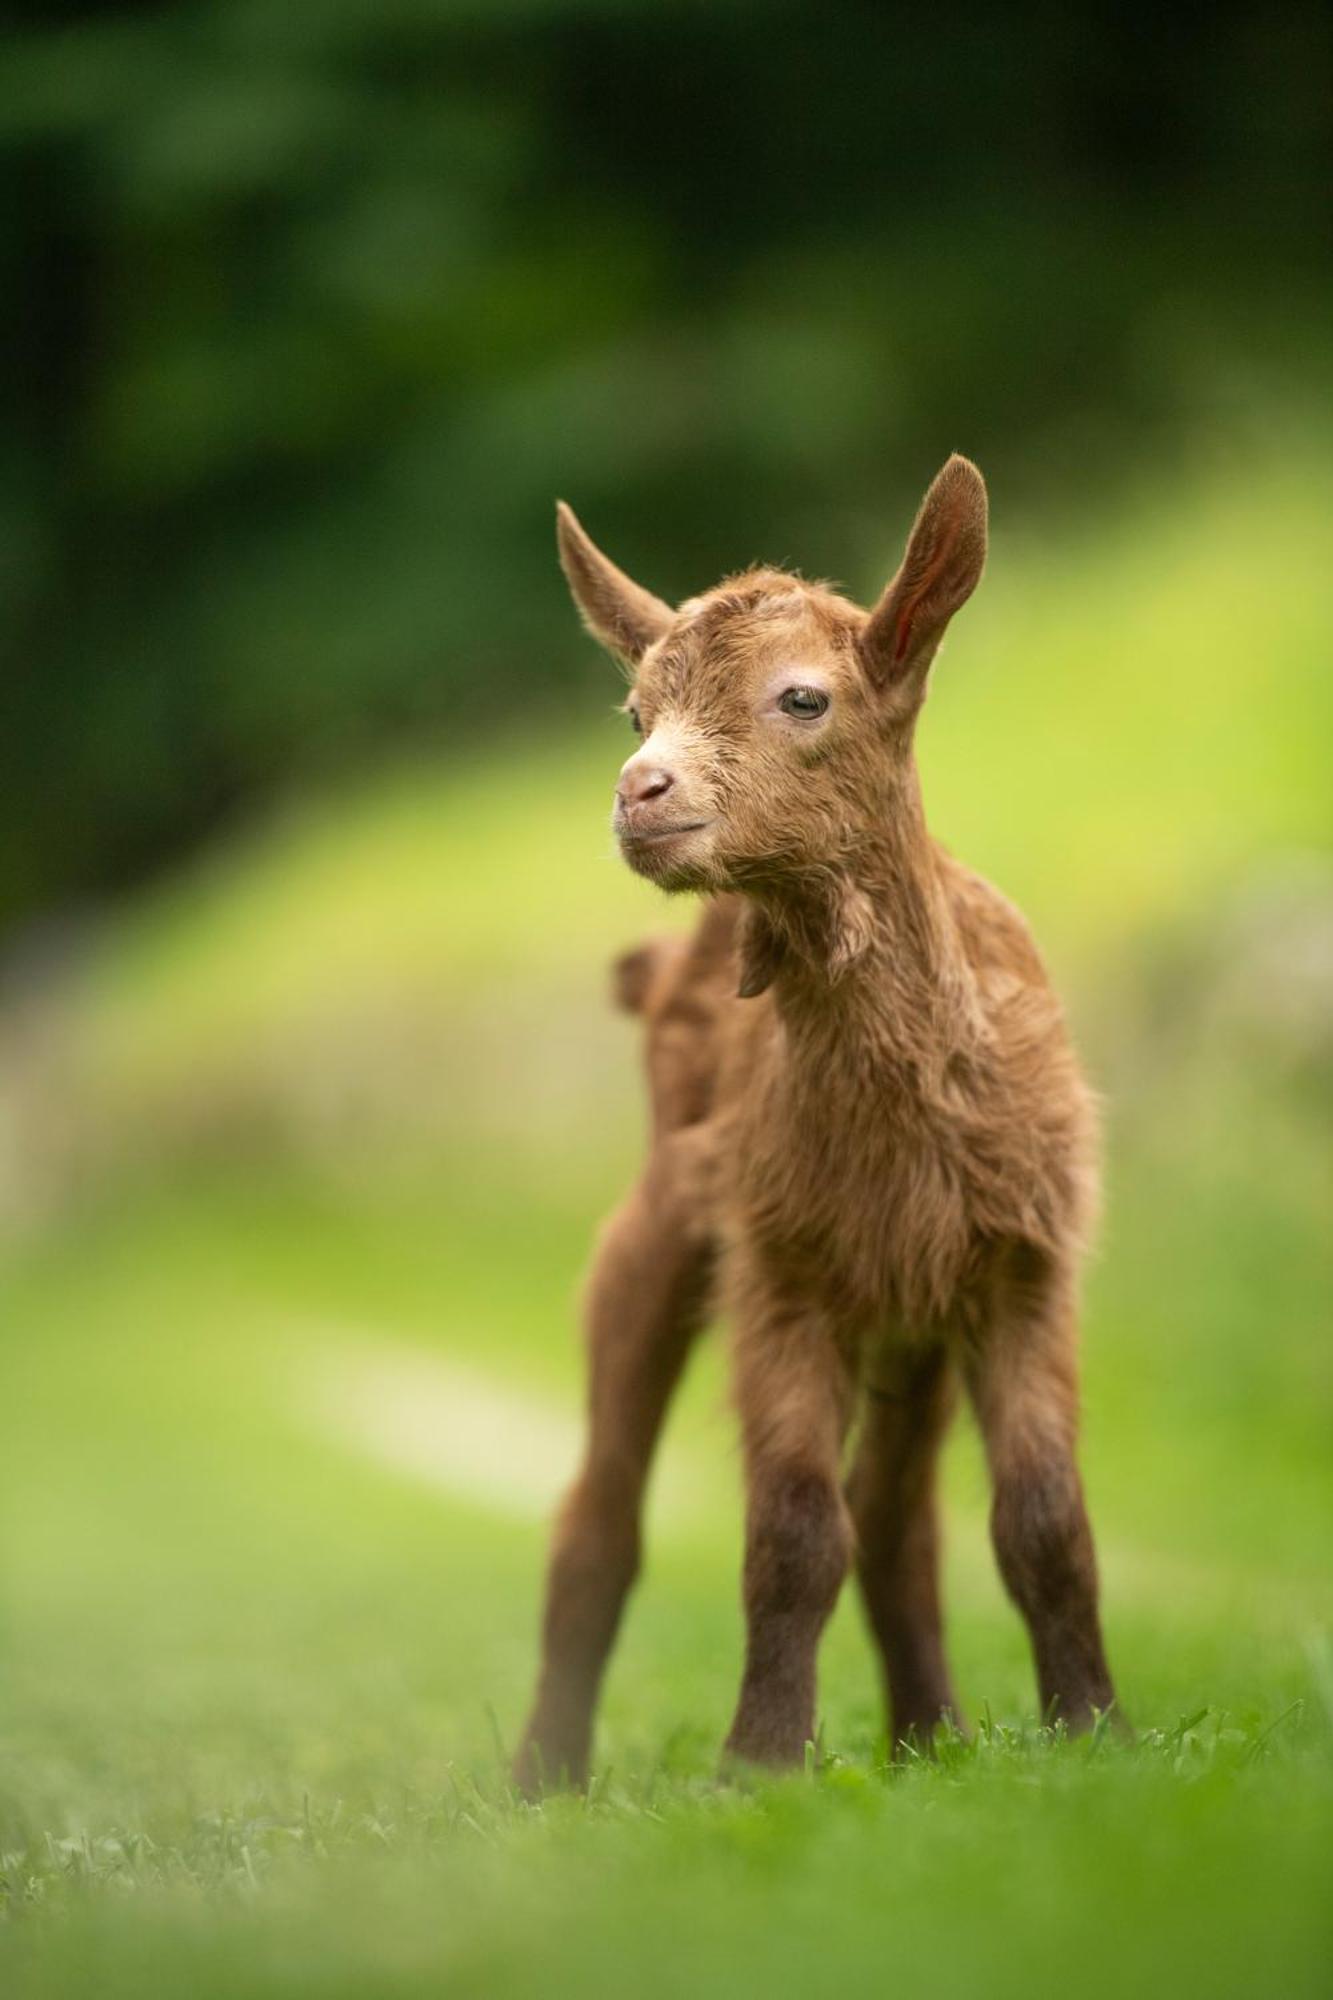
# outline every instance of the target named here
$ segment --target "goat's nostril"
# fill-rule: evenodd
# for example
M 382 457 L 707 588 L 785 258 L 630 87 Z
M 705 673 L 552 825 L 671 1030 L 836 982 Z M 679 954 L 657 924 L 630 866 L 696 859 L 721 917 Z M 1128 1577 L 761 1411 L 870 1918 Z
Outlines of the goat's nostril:
M 672 789 L 674 782 L 673 774 L 661 767 L 650 766 L 637 769 L 629 768 L 624 772 L 617 788 L 617 795 L 623 806 L 640 805 L 661 798 Z

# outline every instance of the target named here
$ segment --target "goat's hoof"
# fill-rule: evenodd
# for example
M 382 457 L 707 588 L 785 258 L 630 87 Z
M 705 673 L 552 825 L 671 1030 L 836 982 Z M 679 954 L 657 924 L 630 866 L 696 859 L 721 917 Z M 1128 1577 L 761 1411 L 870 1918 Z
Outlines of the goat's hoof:
M 588 1752 L 583 1746 L 560 1742 L 558 1738 L 529 1732 L 523 1739 L 511 1765 L 511 1780 L 516 1790 L 531 1800 L 556 1791 L 578 1791 L 586 1788 L 588 1777 Z
M 718 1777 L 720 1782 L 745 1786 L 800 1771 L 806 1763 L 807 1744 L 803 1741 L 798 1744 L 733 1735 L 724 1745 L 719 1758 Z

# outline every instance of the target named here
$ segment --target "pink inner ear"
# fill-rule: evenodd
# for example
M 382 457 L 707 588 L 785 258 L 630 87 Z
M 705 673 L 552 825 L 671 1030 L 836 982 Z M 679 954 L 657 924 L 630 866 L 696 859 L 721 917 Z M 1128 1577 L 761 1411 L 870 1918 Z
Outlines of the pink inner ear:
M 897 626 L 893 657 L 895 665 L 905 658 L 911 642 L 912 630 L 923 601 L 927 599 L 945 571 L 960 537 L 963 525 L 963 509 L 956 505 L 952 513 L 943 525 L 930 556 L 926 572 L 918 588 L 902 611 Z

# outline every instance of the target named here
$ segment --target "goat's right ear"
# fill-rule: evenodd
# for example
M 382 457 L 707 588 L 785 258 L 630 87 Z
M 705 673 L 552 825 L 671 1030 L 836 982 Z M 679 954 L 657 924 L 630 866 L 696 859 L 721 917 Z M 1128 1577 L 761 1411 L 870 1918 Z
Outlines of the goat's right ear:
M 665 633 L 674 616 L 669 606 L 625 575 L 596 547 L 566 503 L 557 501 L 557 539 L 561 564 L 585 627 L 595 639 L 627 666 L 635 666 L 647 648 Z
M 872 680 L 882 691 L 895 692 L 914 705 L 923 697 L 928 668 L 950 619 L 972 593 L 980 578 L 986 558 L 988 509 L 985 483 L 975 464 L 955 453 L 936 476 L 922 503 L 900 569 L 871 614 L 861 637 L 861 654 Z

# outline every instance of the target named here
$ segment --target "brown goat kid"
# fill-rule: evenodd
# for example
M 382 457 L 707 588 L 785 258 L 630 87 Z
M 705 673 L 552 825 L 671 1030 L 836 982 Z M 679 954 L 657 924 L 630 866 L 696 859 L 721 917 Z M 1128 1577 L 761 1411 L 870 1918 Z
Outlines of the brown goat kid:
M 955 455 L 928 490 L 899 572 L 869 615 L 829 589 L 772 569 L 743 573 L 674 611 L 614 568 L 561 506 L 560 557 L 585 625 L 634 675 L 626 709 L 643 742 L 619 775 L 613 825 L 626 860 L 652 882 L 709 898 L 691 942 L 647 947 L 619 965 L 621 1001 L 645 1017 L 653 1136 L 641 1181 L 605 1229 L 586 1295 L 591 1381 L 587 1456 L 558 1522 L 548 1581 L 540 1687 L 514 1770 L 522 1786 L 586 1777 L 596 1692 L 638 1561 L 641 1506 L 653 1448 L 688 1351 L 714 1299 L 730 1318 L 747 1491 L 746 1663 L 727 1753 L 771 1766 L 797 1763 L 814 1731 L 816 1647 L 848 1568 L 854 1564 L 884 1672 L 894 1740 L 923 1739 L 957 1708 L 943 1652 L 938 1577 L 935 1465 L 960 1377 L 979 1420 L 993 1485 L 992 1533 L 1001 1574 L 1032 1635 L 1042 1710 L 1079 1730 L 1115 1701 L 1099 1627 L 1093 1547 L 1076 1464 L 1076 1274 L 1095 1196 L 1095 1119 L 1052 988 L 1022 917 L 1000 894 L 937 847 L 925 829 L 912 743 L 932 660 L 949 620 L 976 587 L 986 558 L 986 491 L 977 468 Z M 841 1460 L 854 1419 L 858 1435 L 845 1488 Z

